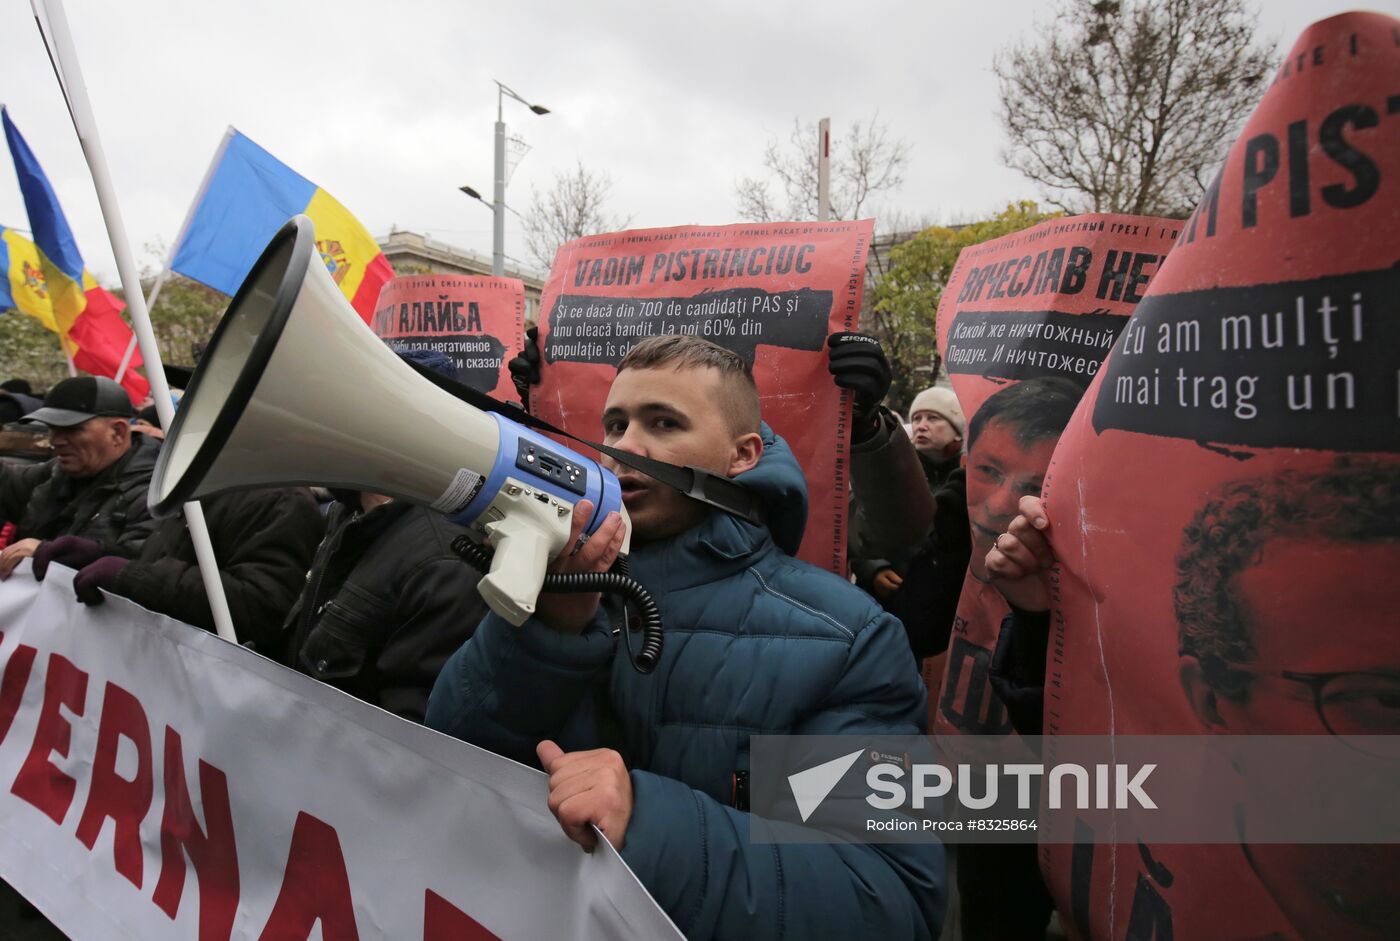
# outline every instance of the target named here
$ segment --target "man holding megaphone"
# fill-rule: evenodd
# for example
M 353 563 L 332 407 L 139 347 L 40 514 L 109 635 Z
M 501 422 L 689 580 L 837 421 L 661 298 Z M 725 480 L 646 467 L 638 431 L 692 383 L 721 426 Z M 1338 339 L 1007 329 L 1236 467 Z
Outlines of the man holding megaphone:
M 545 770 L 550 776 L 549 806 L 570 838 L 591 849 L 596 825 L 680 928 L 690 937 L 938 936 L 945 899 L 944 855 L 939 845 L 755 845 L 747 837 L 748 740 L 751 734 L 904 734 L 924 731 L 925 694 L 899 624 L 856 587 L 793 557 L 807 517 L 803 475 L 786 443 L 760 421 L 759 401 L 749 365 L 736 354 L 696 337 L 668 336 L 641 341 L 623 358 L 603 412 L 604 443 L 620 451 L 736 478 L 765 508 L 766 525 L 715 510 L 604 456 L 603 465 L 617 473 L 631 527 L 631 572 L 655 597 L 665 616 L 667 644 L 652 675 L 630 668 L 631 623 L 617 633 L 598 596 L 541 594 L 536 612 L 517 628 L 493 613 L 444 667 L 429 702 L 427 725 Z M 567 549 L 550 564 L 555 573 L 605 572 L 623 548 L 625 520 L 613 513 L 583 543 L 576 543 L 594 507 L 579 503 Z
M 159 515 L 206 495 L 270 485 L 311 484 L 374 493 L 433 508 L 467 530 L 451 547 L 484 573 L 477 588 L 492 612 L 445 665 L 429 699 L 426 724 L 549 772 L 552 807 L 567 834 L 588 846 L 595 824 L 617 848 L 665 910 L 691 936 L 811 937 L 876 933 L 905 938 L 936 937 L 946 899 L 944 856 L 940 844 L 755 845 L 748 842 L 748 743 L 750 734 L 907 734 L 925 731 L 926 695 L 900 625 L 854 585 L 793 558 L 807 518 L 804 476 L 786 444 L 762 423 L 752 373 L 743 358 L 695 337 L 659 337 L 637 344 L 621 363 L 604 412 L 603 464 L 540 433 L 538 420 L 400 361 L 366 326 L 318 260 L 311 220 L 298 216 L 279 231 L 244 281 L 213 337 L 175 418 L 151 480 L 150 507 Z M 619 636 L 593 591 L 627 598 Z

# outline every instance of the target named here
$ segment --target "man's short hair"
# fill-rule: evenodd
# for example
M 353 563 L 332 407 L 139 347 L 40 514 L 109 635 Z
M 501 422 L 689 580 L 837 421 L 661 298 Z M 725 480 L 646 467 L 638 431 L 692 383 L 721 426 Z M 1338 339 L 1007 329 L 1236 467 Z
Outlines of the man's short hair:
M 1028 448 L 1049 437 L 1058 438 L 1068 424 L 1083 393 L 1082 387 L 1069 379 L 1057 377 L 1042 377 L 1023 380 L 990 396 L 973 415 L 968 425 L 967 442 L 970 451 L 983 430 L 994 421 L 1004 424 L 1021 447 Z
M 738 354 L 699 337 L 680 335 L 649 337 L 633 346 L 624 356 L 617 367 L 619 372 L 627 369 L 692 368 L 712 368 L 719 372 L 723 397 L 722 408 L 731 432 L 736 435 L 758 432 L 761 415 L 758 394 L 750 364 Z
M 1233 664 L 1247 664 L 1255 657 L 1251 615 L 1238 589 L 1238 576 L 1259 562 L 1264 544 L 1276 539 L 1301 538 L 1316 542 L 1373 543 L 1400 540 L 1400 470 L 1377 462 L 1338 461 L 1330 471 L 1307 474 L 1294 471 L 1234 482 L 1202 508 L 1184 532 L 1176 564 L 1178 580 L 1173 590 L 1180 654 L 1197 658 L 1209 686 L 1230 698 L 1240 701 L 1247 697 L 1249 675 L 1228 668 Z

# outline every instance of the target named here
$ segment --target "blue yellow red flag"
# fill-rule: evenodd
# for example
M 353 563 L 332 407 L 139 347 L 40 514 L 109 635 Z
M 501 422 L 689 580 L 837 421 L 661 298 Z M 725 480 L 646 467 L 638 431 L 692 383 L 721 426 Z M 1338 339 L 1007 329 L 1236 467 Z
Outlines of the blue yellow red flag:
M 234 294 L 275 232 L 293 215 L 306 214 L 314 222 L 318 251 L 330 274 L 361 316 L 368 322 L 383 285 L 393 277 L 393 271 L 374 238 L 341 203 L 234 128 L 229 128 L 215 155 L 204 184 L 177 243 L 171 269 L 229 295 Z
M 125 304 L 101 287 L 89 274 L 50 182 L 5 108 L 0 108 L 0 118 L 14 163 L 34 240 L 30 241 L 11 229 L 5 229 L 0 238 L 4 245 L 11 307 L 40 320 L 66 343 L 75 366 L 94 375 L 114 376 L 132 335 L 129 327 L 119 314 Z M 141 401 L 150 389 L 144 377 L 129 368 L 122 382 L 134 400 Z M 130 366 L 141 365 L 139 354 L 134 354 Z
M 38 250 L 34 243 L 19 232 L 9 227 L 0 227 L 0 265 L 6 273 L 6 278 L 0 284 L 0 310 L 14 309 L 37 319 L 49 330 L 59 333 Z

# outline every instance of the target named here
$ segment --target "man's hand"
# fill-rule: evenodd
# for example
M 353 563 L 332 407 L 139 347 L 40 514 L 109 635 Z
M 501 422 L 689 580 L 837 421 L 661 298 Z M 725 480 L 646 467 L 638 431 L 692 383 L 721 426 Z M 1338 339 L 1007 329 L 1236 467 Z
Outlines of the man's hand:
M 100 590 L 108 588 L 129 562 L 125 557 L 107 555 L 87 565 L 75 575 L 73 582 L 77 599 L 85 605 L 96 605 L 105 602 Z
M 530 407 L 530 387 L 541 383 L 541 374 L 540 369 L 541 357 L 538 344 L 538 327 L 531 327 L 526 331 L 525 342 L 522 352 L 508 362 L 508 369 L 522 405 L 528 413 Z
M 876 597 L 882 601 L 889 600 L 903 583 L 902 577 L 892 568 L 884 568 L 875 575 L 872 581 L 873 591 Z
M 537 754 L 543 769 L 549 776 L 549 808 L 569 838 L 590 852 L 597 846 L 592 827 L 596 826 L 618 852 L 622 850 L 633 807 L 633 793 L 629 774 L 620 754 L 610 748 L 566 753 L 554 742 L 547 740 L 537 744 Z
M 1018 504 L 1019 515 L 1012 521 L 1007 532 L 997 537 L 993 549 L 986 555 L 986 566 L 993 584 L 1013 607 L 1030 612 L 1049 610 L 1049 591 L 1043 574 L 1056 561 L 1050 541 L 1050 523 L 1040 497 L 1024 496 Z
M 33 555 L 42 542 L 34 538 L 26 538 L 13 543 L 0 552 L 0 580 L 7 580 L 20 561 Z
M 861 441 L 860 435 L 873 433 L 876 411 L 891 387 L 892 375 L 889 363 L 876 337 L 860 333 L 840 332 L 828 337 L 829 357 L 828 368 L 837 386 L 852 391 L 854 438 Z
M 37 580 L 43 581 L 46 576 L 51 563 L 58 563 L 73 569 L 80 570 L 108 553 L 102 545 L 94 540 L 84 537 L 72 535 L 65 535 L 43 542 L 33 554 L 33 572 Z
M 575 506 L 569 538 L 562 553 L 552 561 L 547 570 L 552 573 L 607 572 L 620 554 L 626 530 L 620 514 L 611 511 L 594 534 L 580 545 L 579 541 L 584 528 L 594 512 L 594 504 L 584 499 Z M 564 633 L 581 633 L 596 614 L 600 599 L 599 593 L 574 594 L 542 592 L 537 599 L 536 617 L 549 626 Z

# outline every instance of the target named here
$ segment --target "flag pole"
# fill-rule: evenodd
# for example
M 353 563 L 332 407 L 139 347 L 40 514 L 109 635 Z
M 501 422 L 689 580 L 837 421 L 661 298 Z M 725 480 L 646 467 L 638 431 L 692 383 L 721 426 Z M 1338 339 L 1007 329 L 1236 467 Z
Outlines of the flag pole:
M 77 376 L 77 372 L 76 368 L 66 335 L 61 332 L 58 334 L 61 350 L 65 359 L 68 372 L 70 378 Z
M 229 125 L 190 205 L 178 234 L 168 251 L 164 265 L 152 288 L 150 295 L 146 299 L 146 306 L 148 313 L 154 309 L 161 290 L 172 272 L 173 261 L 187 233 L 197 207 L 202 200 L 215 170 L 236 129 Z M 115 377 L 115 381 L 120 383 L 132 357 L 137 344 L 137 336 L 134 331 Z
M 134 330 L 130 341 L 117 370 L 113 378 L 117 383 L 121 383 L 138 343 L 138 338 Z
M 133 323 L 148 370 L 148 378 L 162 427 L 167 429 L 173 420 L 174 410 L 154 334 L 129 243 L 61 0 L 31 0 L 39 30 L 55 64 L 55 70 L 94 182 Z M 237 641 L 205 520 L 199 502 L 189 502 L 183 508 L 218 635 L 231 643 Z
M 128 368 L 138 343 L 138 333 L 133 329 L 132 337 L 113 379 L 120 384 Z M 147 312 L 153 309 L 160 292 L 168 276 L 169 268 L 167 259 L 167 263 L 154 283 L 151 293 L 146 299 Z

